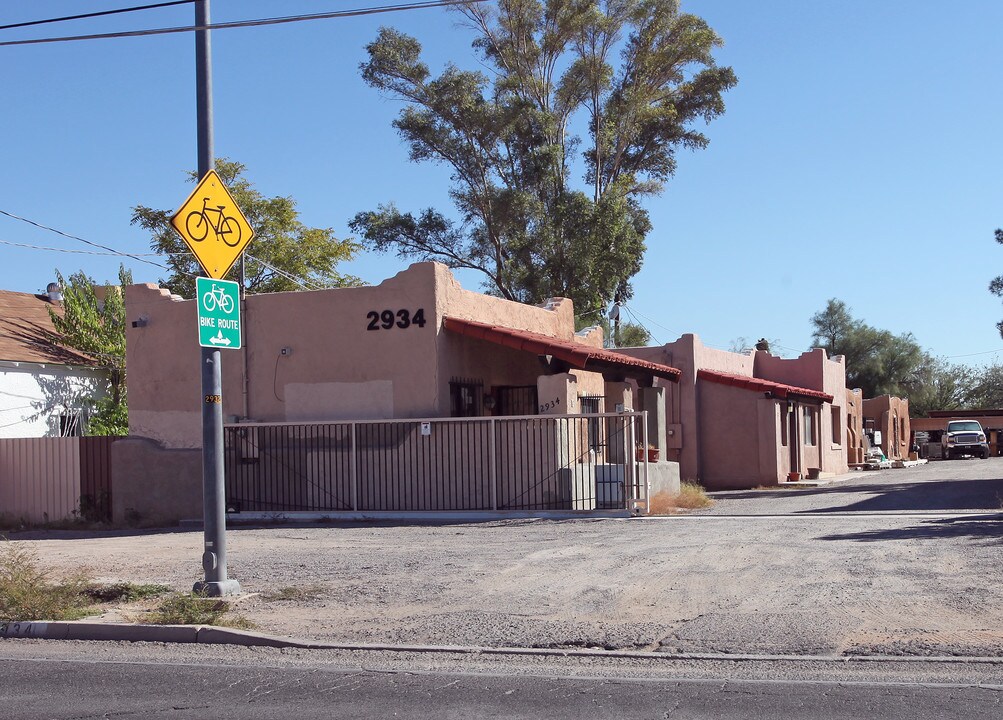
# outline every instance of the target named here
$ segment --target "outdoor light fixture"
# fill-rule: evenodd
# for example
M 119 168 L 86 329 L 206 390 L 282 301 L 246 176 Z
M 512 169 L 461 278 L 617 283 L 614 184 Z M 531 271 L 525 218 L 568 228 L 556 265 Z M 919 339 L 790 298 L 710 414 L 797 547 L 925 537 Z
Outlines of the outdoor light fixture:
M 496 400 L 494 396 L 486 393 L 483 397 L 483 407 L 489 411 L 493 411 L 496 406 Z
M 141 328 L 147 326 L 149 321 L 148 316 L 142 315 L 136 320 L 131 322 L 132 328 Z

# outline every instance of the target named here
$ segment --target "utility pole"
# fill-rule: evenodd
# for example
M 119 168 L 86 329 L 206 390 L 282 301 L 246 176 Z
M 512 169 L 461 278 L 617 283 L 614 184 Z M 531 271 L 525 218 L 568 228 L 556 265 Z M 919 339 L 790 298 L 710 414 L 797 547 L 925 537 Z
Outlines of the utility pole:
M 227 564 L 225 526 L 225 503 L 221 359 L 219 348 L 201 348 L 201 362 L 203 447 L 203 482 L 204 550 L 202 558 L 205 580 L 194 584 L 194 592 L 214 597 L 233 595 L 240 593 L 239 582 L 227 577 Z M 214 166 L 210 31 L 206 29 L 210 22 L 209 0 L 195 0 L 195 35 L 196 67 L 198 176 L 202 179 Z

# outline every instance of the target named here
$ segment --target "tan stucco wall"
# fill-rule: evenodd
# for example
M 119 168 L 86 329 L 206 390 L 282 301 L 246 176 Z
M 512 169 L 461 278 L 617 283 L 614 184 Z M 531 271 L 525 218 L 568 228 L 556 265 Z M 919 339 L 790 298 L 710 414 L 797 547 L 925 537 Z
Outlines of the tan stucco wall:
M 683 373 L 678 384 L 665 383 L 666 424 L 669 430 L 667 459 L 679 462 L 683 479 L 697 479 L 709 487 L 753 487 L 759 484 L 773 484 L 786 478 L 791 466 L 789 447 L 781 444 L 781 410 L 776 402 L 759 403 L 759 399 L 769 400 L 759 393 L 697 381 L 697 371 L 703 369 L 762 379 L 824 392 L 834 397 L 833 403 L 824 403 L 817 411 L 817 445 L 800 444 L 798 452 L 801 473 L 815 468 L 826 474 L 839 474 L 848 471 L 844 427 L 833 425 L 833 406 L 842 420 L 845 413 L 845 368 L 843 356 L 828 358 L 824 350 L 816 349 L 791 359 L 780 358 L 761 351 L 734 353 L 706 347 L 697 335 L 685 334 L 674 342 L 655 347 L 623 349 L 624 353 L 646 360 L 663 363 L 679 368 Z M 793 409 L 800 414 L 803 406 L 796 403 Z M 725 395 L 734 403 L 720 401 Z
M 863 434 L 863 398 L 861 389 L 846 389 L 845 393 L 846 401 L 846 431 L 847 463 L 852 464 L 858 464 L 863 462 L 865 449 Z
M 538 308 L 462 289 L 445 265 L 419 262 L 376 286 L 249 296 L 242 316 L 244 349 L 222 350 L 224 418 L 264 422 L 436 417 L 449 415 L 449 382 L 452 377 L 482 380 L 486 394 L 496 385 L 536 386 L 538 377 L 553 372 L 531 354 L 442 330 L 442 319 L 447 316 L 479 321 L 591 345 L 602 344 L 601 332 L 575 335 L 572 302 L 558 299 Z M 127 353 L 131 435 L 149 438 L 174 448 L 195 448 L 201 445 L 201 389 L 196 304 L 171 295 L 152 284 L 126 287 L 127 323 Z M 575 371 L 579 393 L 602 394 L 603 382 L 600 374 Z M 413 319 L 421 309 L 425 326 L 398 327 L 403 310 Z M 394 312 L 394 324 L 386 329 L 379 318 L 384 311 Z M 247 363 L 247 394 L 243 396 L 243 363 Z
M 881 448 L 886 457 L 893 460 L 906 460 L 909 456 L 911 430 L 908 399 L 887 395 L 865 399 L 862 404 L 864 421 L 873 420 L 874 428 L 882 433 Z

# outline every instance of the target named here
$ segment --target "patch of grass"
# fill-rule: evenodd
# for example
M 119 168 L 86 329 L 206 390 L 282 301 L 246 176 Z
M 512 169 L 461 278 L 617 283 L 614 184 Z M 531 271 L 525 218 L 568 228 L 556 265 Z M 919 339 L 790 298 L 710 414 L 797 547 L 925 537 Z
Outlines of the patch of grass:
M 687 510 L 707 508 L 713 505 L 714 501 L 707 496 L 703 487 L 693 481 L 682 481 L 679 492 L 675 494 L 664 492 L 658 493 L 651 498 L 649 515 L 671 515 Z
M 36 552 L 32 549 L 0 538 L 0 621 L 75 620 L 93 613 L 90 602 L 84 592 L 92 583 L 85 571 L 80 571 L 68 577 L 56 580 L 51 577 L 49 570 L 42 567 Z
M 136 584 L 127 582 L 102 585 L 93 585 L 83 590 L 84 594 L 94 602 L 102 603 L 121 602 L 132 602 L 161 596 L 171 591 L 168 586 L 157 584 Z
M 325 594 L 325 589 L 322 585 L 316 584 L 302 586 L 288 586 L 271 591 L 263 592 L 261 596 L 264 600 L 271 602 L 280 601 L 306 601 L 314 599 Z
M 240 615 L 227 616 L 233 606 L 225 600 L 190 592 L 188 593 L 174 593 L 163 600 L 144 620 L 154 624 L 177 625 L 200 625 L 221 626 L 242 629 L 253 629 L 255 625 Z

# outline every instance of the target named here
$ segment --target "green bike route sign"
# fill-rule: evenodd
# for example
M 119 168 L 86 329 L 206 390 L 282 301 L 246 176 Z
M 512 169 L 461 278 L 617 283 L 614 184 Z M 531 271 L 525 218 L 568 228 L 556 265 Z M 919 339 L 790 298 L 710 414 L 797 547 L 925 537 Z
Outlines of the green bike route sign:
M 238 282 L 201 277 L 196 279 L 196 296 L 198 304 L 199 341 L 200 347 L 234 349 L 239 349 L 241 345 L 240 312 L 239 307 L 239 286 Z

